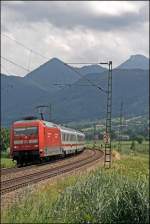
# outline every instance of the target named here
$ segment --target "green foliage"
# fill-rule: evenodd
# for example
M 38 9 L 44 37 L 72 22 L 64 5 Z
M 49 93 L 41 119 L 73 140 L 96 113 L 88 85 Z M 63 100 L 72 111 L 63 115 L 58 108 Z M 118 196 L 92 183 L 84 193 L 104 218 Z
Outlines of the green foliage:
M 0 131 L 0 146 L 2 151 L 6 151 L 8 149 L 10 140 L 10 136 L 9 129 L 3 128 L 1 128 Z
M 132 141 L 130 148 L 132 151 L 135 151 L 135 141 Z
M 142 144 L 143 140 L 144 142 L 144 137 L 140 135 L 139 135 L 134 139 L 140 144 Z
M 11 168 L 16 166 L 16 162 L 14 161 L 11 160 L 13 159 L 5 158 L 1 158 L 1 168 Z

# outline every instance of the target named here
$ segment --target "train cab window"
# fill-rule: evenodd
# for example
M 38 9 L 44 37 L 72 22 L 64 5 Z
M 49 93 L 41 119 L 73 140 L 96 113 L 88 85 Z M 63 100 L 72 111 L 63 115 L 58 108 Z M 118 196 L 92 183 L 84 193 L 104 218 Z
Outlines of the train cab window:
M 31 134 L 37 135 L 38 133 L 38 128 L 36 127 L 25 127 L 23 128 L 14 128 L 14 133 L 15 137 L 17 135 L 33 135 Z

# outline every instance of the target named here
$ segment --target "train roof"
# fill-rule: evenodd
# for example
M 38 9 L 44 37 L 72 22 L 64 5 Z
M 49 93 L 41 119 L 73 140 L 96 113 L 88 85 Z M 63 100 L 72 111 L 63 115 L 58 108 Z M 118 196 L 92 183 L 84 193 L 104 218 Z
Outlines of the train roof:
M 43 123 L 48 127 L 56 127 L 60 129 L 62 130 L 60 131 L 69 132 L 73 132 L 71 133 L 77 132 L 75 133 L 83 135 L 85 134 L 77 130 L 75 130 L 70 128 L 55 124 L 51 122 L 43 120 L 35 119 L 31 120 L 23 120 L 15 121 L 14 124 L 21 123 L 37 122 L 42 122 Z

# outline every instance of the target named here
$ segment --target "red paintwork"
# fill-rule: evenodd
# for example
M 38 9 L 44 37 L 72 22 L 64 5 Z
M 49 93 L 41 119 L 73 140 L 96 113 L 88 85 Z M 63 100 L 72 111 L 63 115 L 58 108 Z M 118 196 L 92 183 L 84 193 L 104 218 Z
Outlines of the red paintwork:
M 11 156 L 13 156 L 13 152 L 18 151 L 25 151 L 23 150 L 30 151 L 39 150 L 40 157 L 44 157 L 45 155 L 45 151 L 44 153 L 45 148 L 58 147 L 62 146 L 61 145 L 61 140 L 60 129 L 54 127 L 52 128 L 48 127 L 41 121 L 32 121 L 28 122 L 24 122 L 14 123 L 12 127 L 11 126 L 10 145 Z M 19 128 L 28 127 L 38 127 L 38 136 L 34 135 L 30 136 L 14 136 L 14 134 L 13 129 L 19 127 Z M 34 139 L 38 139 L 38 143 L 33 144 L 29 143 L 26 143 L 25 141 L 33 140 Z M 15 145 L 14 142 L 14 140 L 23 140 L 24 142 L 24 143 Z
M 11 157 L 13 157 L 13 152 L 29 151 L 33 152 L 38 150 L 39 152 L 40 158 L 44 157 L 46 156 L 45 151 L 46 148 L 57 148 L 65 146 L 70 146 L 83 145 L 82 143 L 74 144 L 62 144 L 61 139 L 61 133 L 60 128 L 56 127 L 49 127 L 45 125 L 42 121 L 38 120 L 36 121 L 28 121 L 30 122 L 25 121 L 21 121 L 17 123 L 14 123 L 11 128 L 10 143 L 10 147 Z M 37 135 L 23 136 L 25 135 L 19 136 L 14 136 L 14 134 L 13 129 L 19 127 L 17 128 L 30 127 L 38 127 L 38 133 Z M 14 141 L 16 140 L 23 140 L 23 144 L 16 144 L 15 146 Z M 30 143 L 27 141 L 32 140 L 36 140 L 37 138 L 38 142 L 39 143 Z

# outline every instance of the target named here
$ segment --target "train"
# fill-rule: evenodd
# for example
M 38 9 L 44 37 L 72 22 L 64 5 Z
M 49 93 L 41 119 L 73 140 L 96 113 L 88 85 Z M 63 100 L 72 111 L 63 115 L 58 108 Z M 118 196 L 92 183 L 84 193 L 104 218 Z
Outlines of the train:
M 41 162 L 42 161 L 50 158 L 54 156 L 66 156 L 70 154 L 81 152 L 85 149 L 85 136 L 82 132 L 59 125 L 43 120 L 38 119 L 28 120 L 24 119 L 24 120 L 15 121 L 11 126 L 10 137 L 10 154 L 11 158 L 17 162 L 17 166 L 21 166 L 28 163 L 37 161 Z

